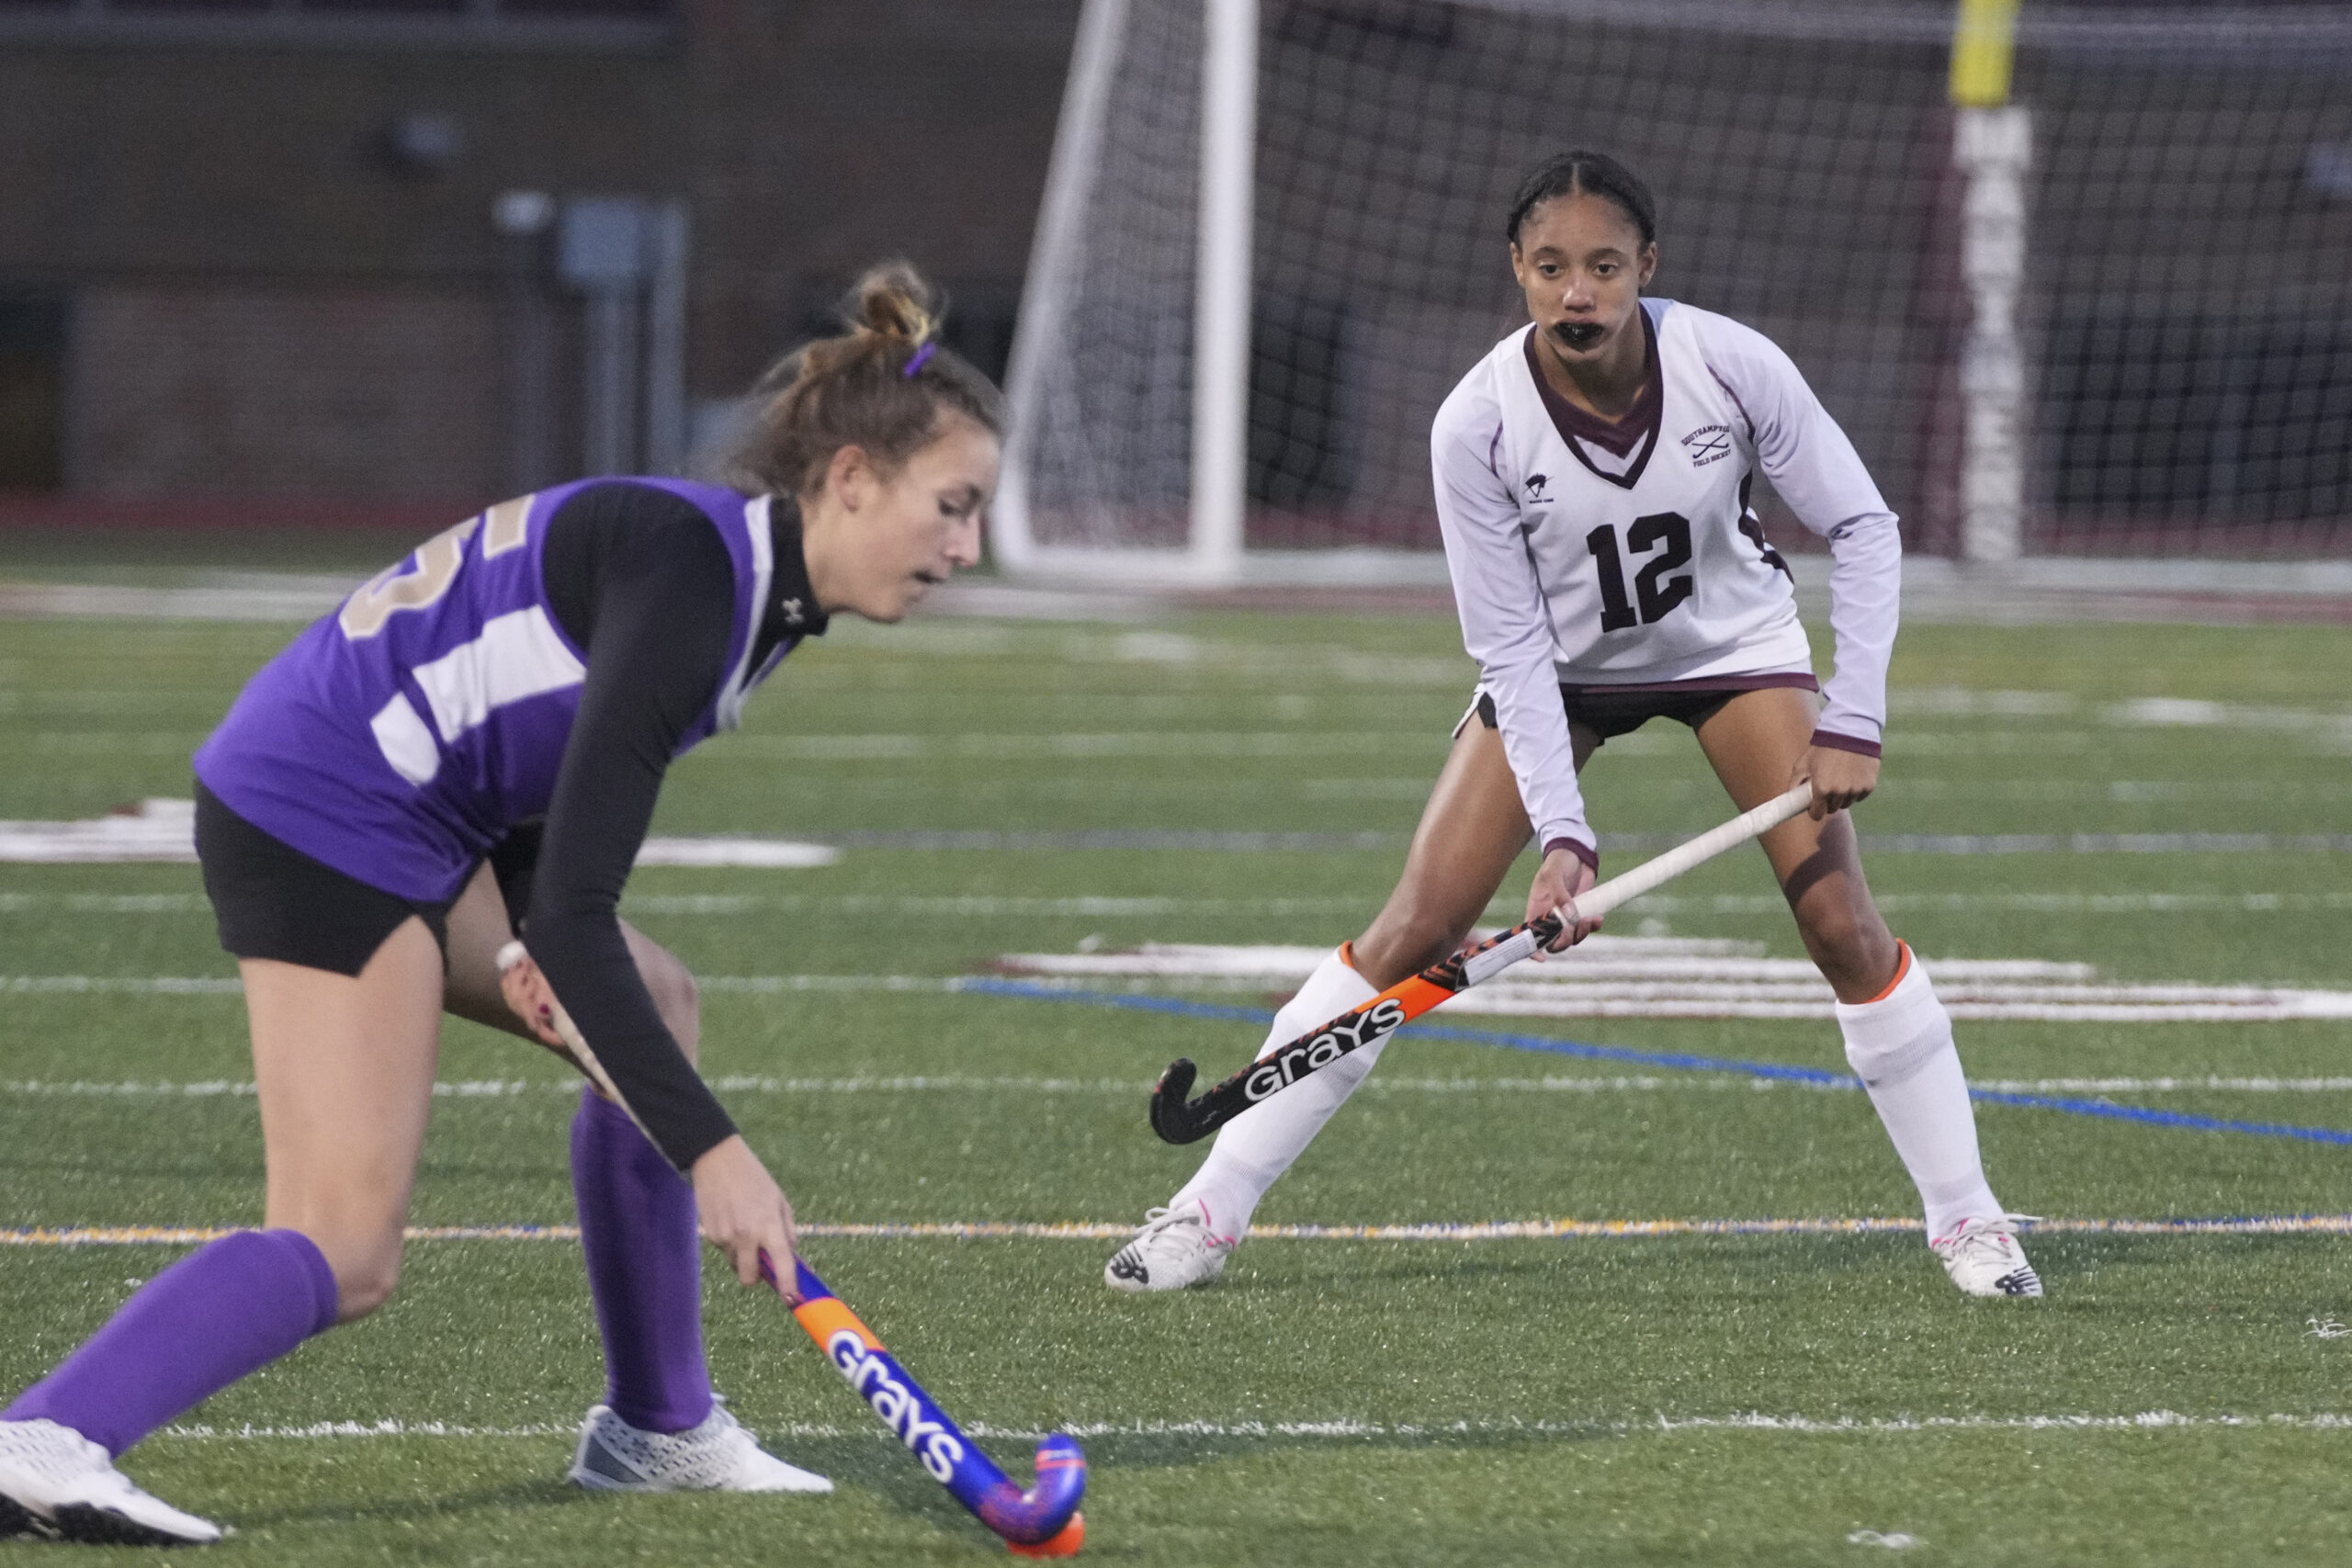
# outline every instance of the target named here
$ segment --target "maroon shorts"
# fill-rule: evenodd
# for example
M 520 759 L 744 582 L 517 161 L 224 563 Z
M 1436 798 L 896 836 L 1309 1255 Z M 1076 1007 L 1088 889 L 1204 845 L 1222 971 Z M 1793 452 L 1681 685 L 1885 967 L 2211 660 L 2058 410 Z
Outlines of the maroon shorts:
M 1735 695 L 1759 689 L 1786 688 L 1818 691 L 1817 680 L 1810 673 L 1784 672 L 1634 685 L 1561 685 L 1565 711 L 1571 724 L 1591 731 L 1602 741 L 1637 729 L 1652 718 L 1666 717 L 1696 728 Z M 1489 730 L 1498 728 L 1493 698 L 1481 690 L 1454 732 L 1457 737 L 1474 716 Z

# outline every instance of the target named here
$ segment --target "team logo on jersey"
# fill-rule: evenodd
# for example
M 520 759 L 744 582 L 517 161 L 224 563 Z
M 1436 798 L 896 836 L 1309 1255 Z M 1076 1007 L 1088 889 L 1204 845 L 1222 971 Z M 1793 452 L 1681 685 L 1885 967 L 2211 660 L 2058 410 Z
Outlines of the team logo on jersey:
M 1731 449 L 1732 433 L 1726 425 L 1710 424 L 1699 428 L 1680 438 L 1680 444 L 1689 449 L 1692 467 L 1705 466 L 1728 455 Z
M 1525 482 L 1525 489 L 1531 501 L 1542 501 L 1546 499 L 1545 489 L 1548 483 L 1548 476 L 1539 473 L 1529 477 Z

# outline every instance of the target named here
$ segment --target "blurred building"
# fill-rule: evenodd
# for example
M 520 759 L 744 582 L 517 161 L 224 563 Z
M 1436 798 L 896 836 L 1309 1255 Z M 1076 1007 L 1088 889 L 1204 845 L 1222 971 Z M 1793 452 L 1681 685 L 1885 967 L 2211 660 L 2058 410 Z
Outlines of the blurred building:
M 424 521 L 582 469 L 664 463 L 779 351 L 820 327 L 841 289 L 866 262 L 904 254 L 947 284 L 959 307 L 951 337 L 982 364 L 1001 370 L 1050 147 L 1079 0 L 0 0 L 0 518 Z

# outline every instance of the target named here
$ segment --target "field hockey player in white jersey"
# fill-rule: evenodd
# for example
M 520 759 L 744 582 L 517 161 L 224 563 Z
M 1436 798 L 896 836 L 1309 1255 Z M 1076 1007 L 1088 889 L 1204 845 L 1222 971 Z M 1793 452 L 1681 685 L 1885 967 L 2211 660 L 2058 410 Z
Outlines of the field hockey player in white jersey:
M 1466 648 L 1482 673 L 1391 896 L 1367 931 L 1327 957 L 1276 1017 L 1264 1045 L 1270 1052 L 1455 951 L 1533 833 L 1543 856 L 1526 903 L 1528 919 L 1568 906 L 1596 881 L 1599 858 L 1577 775 L 1605 741 L 1660 716 L 1684 724 L 1741 810 L 1810 780 L 1812 809 L 1761 838 L 1808 952 L 1834 989 L 1845 1050 L 1922 1199 L 1928 1243 L 1956 1286 L 1973 1296 L 2039 1296 L 2042 1289 L 1985 1177 L 1951 1021 L 1922 964 L 1888 930 L 1867 890 L 1849 809 L 1877 786 L 1887 667 L 1897 626 L 1901 547 L 1896 523 L 1849 441 L 1781 349 L 1749 327 L 1690 306 L 1641 297 L 1657 262 L 1653 198 L 1634 175 L 1607 155 L 1577 151 L 1548 161 L 1521 184 L 1507 220 L 1510 261 L 1532 319 L 1469 371 L 1438 412 L 1431 436 L 1437 506 Z M 1198 1172 L 1107 1264 L 1105 1283 L 1123 1291 L 1174 1290 L 1215 1280 L 1247 1230 L 1256 1205 L 1378 1060 L 1375 1043 L 1232 1120 Z M 1835 671 L 1820 689 L 1787 570 L 1748 503 L 1759 468 L 1803 524 L 1829 544 Z M 1585 921 L 1563 935 L 1563 946 L 1597 928 Z

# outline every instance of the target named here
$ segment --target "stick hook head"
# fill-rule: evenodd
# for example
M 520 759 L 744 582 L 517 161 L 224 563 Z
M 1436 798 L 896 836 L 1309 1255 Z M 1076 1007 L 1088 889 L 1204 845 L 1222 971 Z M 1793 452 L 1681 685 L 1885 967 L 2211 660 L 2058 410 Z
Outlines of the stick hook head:
M 1151 1092 L 1148 1115 L 1154 1131 L 1163 1141 L 1180 1145 L 1196 1141 L 1209 1130 L 1199 1108 L 1187 1102 L 1197 1076 L 1197 1067 L 1190 1058 L 1178 1058 L 1168 1066 Z

